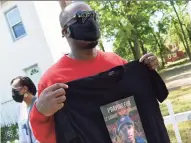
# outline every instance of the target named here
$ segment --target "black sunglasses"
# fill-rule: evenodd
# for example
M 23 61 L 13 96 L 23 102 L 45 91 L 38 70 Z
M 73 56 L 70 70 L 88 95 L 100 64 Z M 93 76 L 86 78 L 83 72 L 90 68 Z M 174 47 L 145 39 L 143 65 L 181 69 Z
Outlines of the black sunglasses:
M 72 18 L 65 24 L 64 28 L 68 27 L 73 24 L 77 22 L 82 24 L 90 17 L 95 18 L 93 19 L 98 20 L 98 17 L 96 12 L 94 11 L 80 11 L 76 13 L 73 18 Z

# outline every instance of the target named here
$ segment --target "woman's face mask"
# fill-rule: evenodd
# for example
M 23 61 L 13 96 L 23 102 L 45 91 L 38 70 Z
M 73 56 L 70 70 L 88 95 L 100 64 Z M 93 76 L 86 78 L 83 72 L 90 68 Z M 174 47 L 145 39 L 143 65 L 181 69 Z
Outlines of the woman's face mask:
M 19 93 L 20 92 L 15 89 L 12 89 L 12 96 L 13 100 L 15 100 L 17 102 L 22 103 L 24 98 L 24 95 L 22 95 Z

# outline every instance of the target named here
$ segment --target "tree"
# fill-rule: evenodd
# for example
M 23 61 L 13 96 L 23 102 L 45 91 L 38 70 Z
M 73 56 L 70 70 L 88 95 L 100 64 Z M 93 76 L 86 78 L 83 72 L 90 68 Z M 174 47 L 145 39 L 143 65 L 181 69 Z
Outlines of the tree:
M 170 1 L 171 6 L 172 6 L 175 13 L 176 14 L 179 25 L 180 26 L 183 37 L 183 41 L 184 41 L 186 46 L 185 49 L 187 53 L 190 60 L 191 62 L 191 54 L 189 46 L 187 39 L 186 34 L 184 30 L 182 21 L 181 21 L 178 13 L 176 9 L 175 5 L 173 1 Z
M 99 46 L 101 50 L 105 52 L 105 48 L 104 48 L 102 40 L 99 41 Z
M 1 142 L 3 143 L 7 143 L 7 141 L 13 141 L 17 139 L 17 141 L 19 137 L 18 134 L 18 125 L 16 124 L 12 124 L 12 125 L 1 127 Z
M 187 25 L 186 28 L 188 36 L 190 41 L 190 46 L 191 44 L 191 23 Z
M 90 1 L 89 3 L 93 9 L 99 12 L 100 16 L 100 26 L 103 38 L 113 42 L 114 49 L 114 53 L 115 52 L 124 58 L 131 60 L 140 58 L 141 54 L 144 54 L 148 52 L 153 52 L 160 57 L 163 67 L 165 63 L 164 58 L 169 51 L 167 47 L 166 48 L 167 43 L 178 43 L 180 47 L 184 46 L 185 51 L 190 55 L 189 42 L 187 42 L 191 39 L 190 32 L 190 22 L 185 21 L 185 16 L 183 16 L 186 8 L 187 2 L 179 1 L 174 2 L 158 1 L 137 1 L 135 0 L 131 1 L 126 1 L 124 0 L 120 1 Z M 155 23 L 151 25 L 150 24 L 152 16 L 158 12 L 162 12 L 163 16 L 160 20 Z
M 148 27 L 149 20 L 151 15 L 160 8 L 162 8 L 166 5 L 162 2 L 149 2 L 143 1 L 145 2 L 133 1 L 127 1 L 123 0 L 125 1 L 101 1 L 103 2 L 95 1 L 91 1 L 89 2 L 92 8 L 97 10 L 98 11 L 99 11 L 100 16 L 100 20 L 101 30 L 104 38 L 111 39 L 109 38 L 114 37 L 114 50 L 120 54 L 120 55 L 126 57 L 124 58 L 130 58 L 137 59 L 141 57 L 141 51 L 143 55 L 147 50 L 146 46 L 148 42 L 149 43 L 147 38 L 151 37 L 151 34 L 149 34 Z M 122 49 L 118 48 L 123 48 L 123 51 Z M 125 54 L 129 54 L 127 55 L 125 56 Z

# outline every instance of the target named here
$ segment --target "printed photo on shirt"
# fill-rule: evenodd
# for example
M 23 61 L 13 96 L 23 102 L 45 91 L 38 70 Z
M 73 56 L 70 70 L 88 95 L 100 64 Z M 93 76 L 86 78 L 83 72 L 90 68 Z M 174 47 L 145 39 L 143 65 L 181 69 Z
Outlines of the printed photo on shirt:
M 144 132 L 140 118 L 136 105 L 135 101 L 133 96 L 127 98 L 119 100 L 114 102 L 100 107 L 106 124 L 112 143 L 147 143 L 146 137 Z

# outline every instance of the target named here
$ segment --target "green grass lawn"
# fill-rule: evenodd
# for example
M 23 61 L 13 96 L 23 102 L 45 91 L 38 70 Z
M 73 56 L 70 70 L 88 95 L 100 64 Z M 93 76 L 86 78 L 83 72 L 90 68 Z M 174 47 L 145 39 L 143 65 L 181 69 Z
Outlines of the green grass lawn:
M 185 121 L 187 122 L 182 122 L 178 124 L 180 134 L 182 141 L 182 143 L 191 143 L 191 121 Z M 172 143 L 177 143 L 176 136 L 175 138 L 175 133 L 173 129 L 173 126 L 172 125 L 168 125 L 167 128 L 168 132 L 171 142 Z
M 170 92 L 168 98 L 171 102 L 173 107 L 174 112 L 177 113 L 188 111 L 190 111 L 191 109 L 191 86 L 183 86 L 185 87 L 181 87 L 181 88 Z M 167 107 L 165 103 L 161 103 L 163 104 L 160 104 L 160 108 L 162 112 L 163 117 L 168 115 L 168 111 Z
M 178 113 L 182 112 L 189 111 L 191 110 L 191 86 L 185 86 L 170 92 L 168 98 L 171 101 L 175 114 Z M 182 141 L 182 143 L 191 143 L 191 121 L 185 121 L 187 122 L 182 122 L 178 124 L 181 137 Z M 173 129 L 172 125 L 166 125 L 167 129 L 171 142 L 172 143 L 177 143 L 176 136 L 175 138 L 175 133 Z M 160 104 L 160 108 L 163 116 L 165 116 L 169 115 L 167 107 L 165 103 L 161 103 L 163 104 Z

